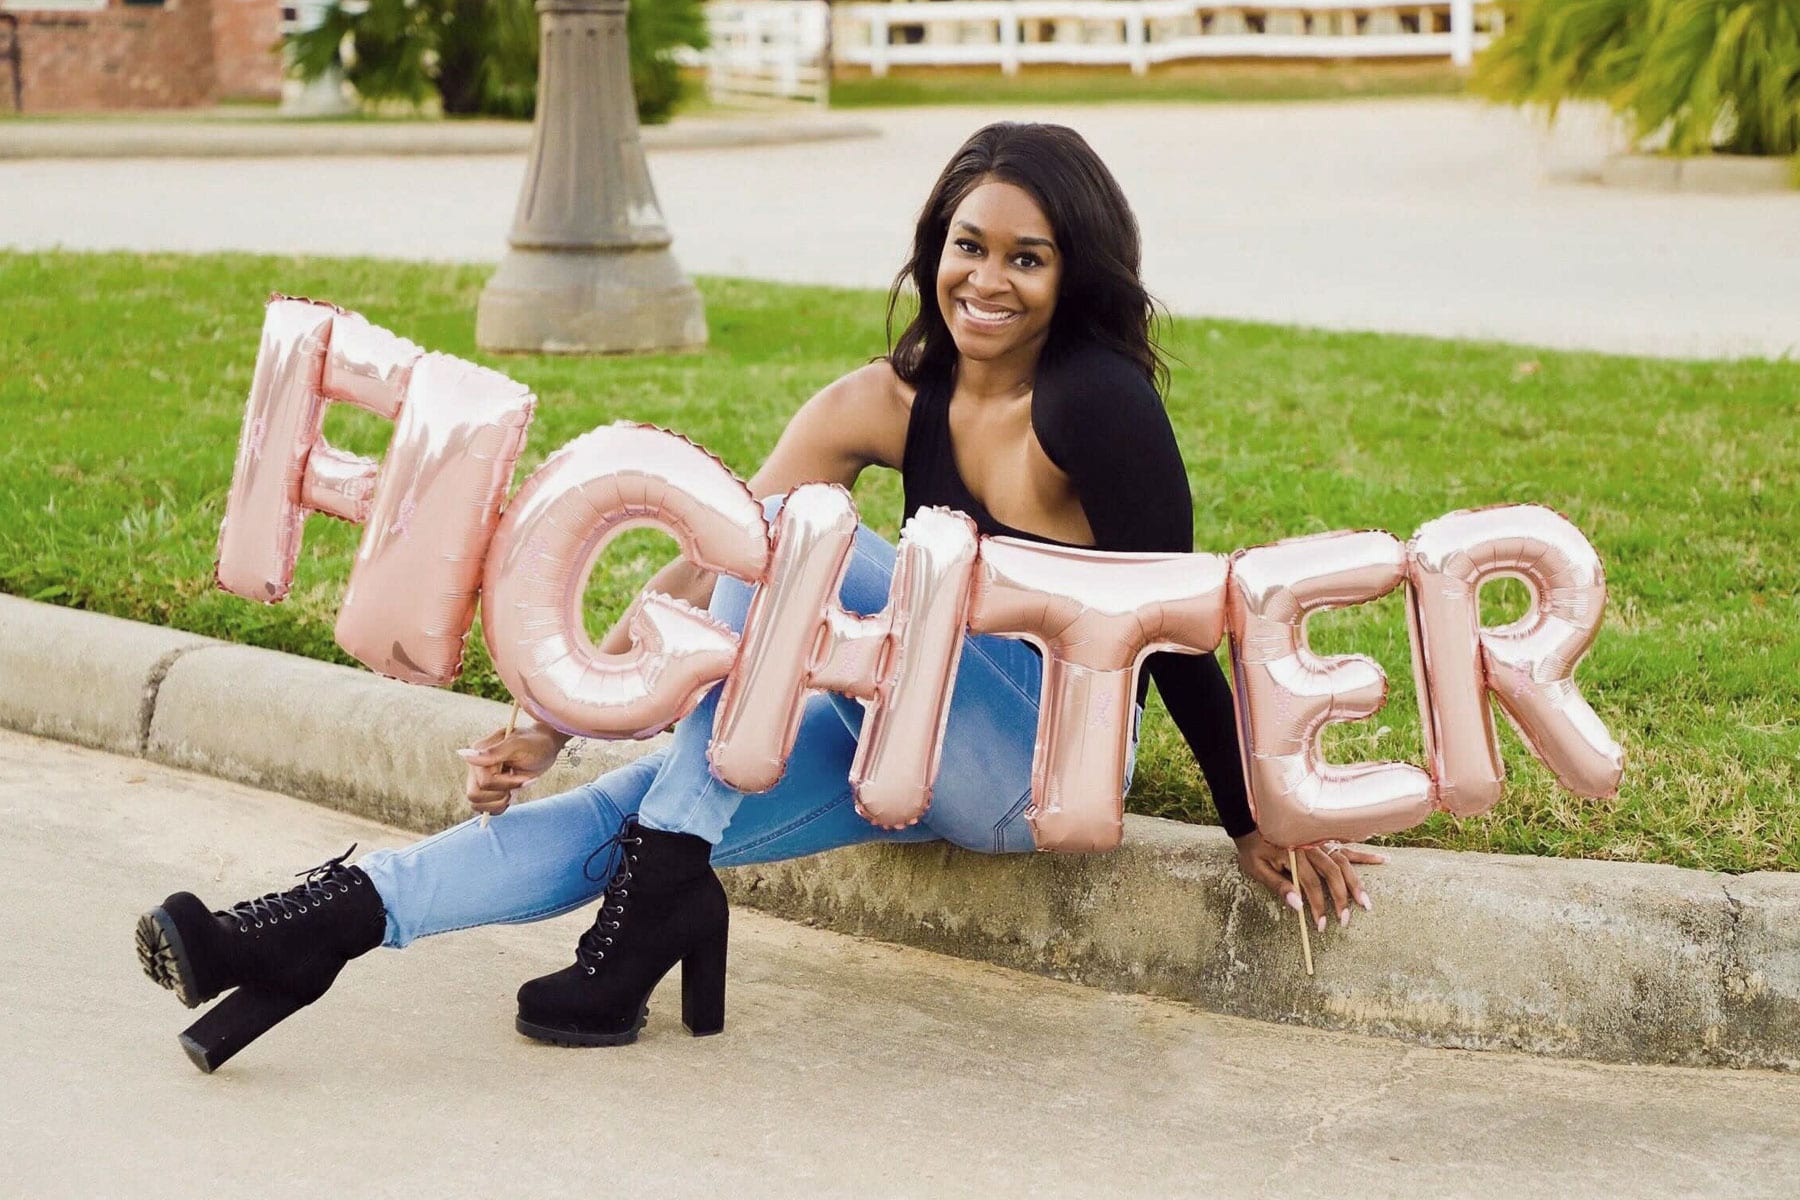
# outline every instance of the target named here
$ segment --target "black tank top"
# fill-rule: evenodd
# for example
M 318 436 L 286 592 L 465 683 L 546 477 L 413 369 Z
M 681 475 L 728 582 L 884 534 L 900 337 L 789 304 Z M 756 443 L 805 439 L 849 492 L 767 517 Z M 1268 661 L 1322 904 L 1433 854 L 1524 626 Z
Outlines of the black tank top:
M 956 464 L 948 414 L 954 386 L 950 380 L 922 380 L 917 388 L 910 413 L 902 465 L 904 521 L 923 507 L 943 506 L 965 513 L 974 520 L 979 534 L 1011 537 L 1059 546 L 1076 544 L 1021 530 L 998 521 L 969 490 Z

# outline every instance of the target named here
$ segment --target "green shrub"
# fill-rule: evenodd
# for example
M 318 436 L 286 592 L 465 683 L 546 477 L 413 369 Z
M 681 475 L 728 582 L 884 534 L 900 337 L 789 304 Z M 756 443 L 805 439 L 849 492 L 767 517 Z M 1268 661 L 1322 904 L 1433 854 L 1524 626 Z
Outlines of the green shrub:
M 351 10 L 334 3 L 319 28 L 290 36 L 295 75 L 310 81 L 337 65 L 364 99 L 421 105 L 436 94 L 446 114 L 530 117 L 535 106 L 538 57 L 538 23 L 533 0 L 372 0 Z M 672 53 L 680 46 L 703 48 L 707 29 L 699 0 L 634 0 L 627 17 L 633 90 L 640 120 L 652 123 L 667 120 L 681 96 L 681 77 Z
M 1579 98 L 1603 100 L 1630 122 L 1637 141 L 1663 137 L 1670 152 L 1686 155 L 1714 152 L 1773 155 L 1800 153 L 1800 0 L 1507 0 L 1504 31 L 1477 60 L 1473 89 L 1497 100 L 1546 106 L 1553 115 L 1561 101 Z

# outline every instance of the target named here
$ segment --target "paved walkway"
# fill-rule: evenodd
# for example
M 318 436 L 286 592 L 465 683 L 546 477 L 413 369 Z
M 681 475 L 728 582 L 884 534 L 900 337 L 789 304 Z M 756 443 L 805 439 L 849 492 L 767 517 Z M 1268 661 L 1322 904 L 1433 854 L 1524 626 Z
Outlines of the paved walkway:
M 1800 353 L 1800 193 L 1748 196 L 1662 194 L 1551 180 L 1597 166 L 1605 145 L 1595 126 L 1550 138 L 1523 116 L 1465 101 L 1434 99 L 1333 103 L 1107 106 L 1009 113 L 1066 121 L 1083 131 L 1120 176 L 1145 228 L 1147 280 L 1176 311 L 1334 327 L 1482 337 L 1546 345 L 1678 356 Z M 490 261 L 502 253 L 524 160 L 506 155 L 476 157 L 0 162 L 0 246 L 264 251 Z M 694 272 L 861 286 L 885 286 L 905 256 L 912 220 L 938 170 L 962 138 L 995 113 L 970 109 L 904 109 L 855 114 L 880 128 L 877 139 L 739 149 L 651 151 L 651 167 L 685 267 Z
M 636 1047 L 582 1052 L 537 1046 L 510 1029 L 517 982 L 563 963 L 587 917 L 465 933 L 354 963 L 332 993 L 207 1078 L 194 1071 L 173 1040 L 190 1015 L 140 976 L 130 945 L 135 914 L 170 890 L 190 887 L 217 904 L 264 891 L 356 840 L 366 849 L 400 840 L 398 832 L 265 792 L 71 746 L 0 732 L 0 907 L 11 919 L 0 949 L 0 1119 L 0 1193 L 33 1196 L 357 1195 L 1030 1196 L 1788 1196 L 1800 1164 L 1800 1078 L 1754 1073 L 1625 1068 L 1415 1048 L 1211 1016 L 1174 1003 L 1112 994 L 735 913 L 727 1034 L 699 1041 L 681 1034 L 672 989 L 659 992 L 645 1036 Z

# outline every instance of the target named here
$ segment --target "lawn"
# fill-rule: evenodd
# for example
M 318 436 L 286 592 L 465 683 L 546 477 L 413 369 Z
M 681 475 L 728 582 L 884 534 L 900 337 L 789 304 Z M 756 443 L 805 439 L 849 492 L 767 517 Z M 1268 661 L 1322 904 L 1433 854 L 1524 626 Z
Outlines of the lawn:
M 998 67 L 895 68 L 882 78 L 854 68 L 837 68 L 831 87 L 830 103 L 833 108 L 929 105 L 1045 105 L 1139 101 L 1171 103 L 1319 100 L 1371 97 L 1463 94 L 1466 73 L 1441 62 L 1227 62 L 1197 61 L 1160 64 L 1139 77 L 1125 67 L 1024 66 L 1013 76 L 1004 75 Z
M 1421 522 L 1460 507 L 1539 500 L 1567 514 L 1600 549 L 1612 589 L 1605 629 L 1577 678 L 1629 758 L 1619 798 L 1590 802 L 1562 792 L 1504 727 L 1509 793 L 1490 815 L 1458 823 L 1441 817 L 1392 839 L 1395 843 L 1669 863 L 1735 871 L 1800 866 L 1800 363 L 1666 362 L 1469 343 L 1182 319 L 1167 338 L 1177 362 L 1168 401 L 1193 481 L 1198 549 L 1225 550 L 1325 530 L 1382 527 L 1407 537 Z M 473 357 L 472 316 L 483 268 L 321 259 L 0 253 L 0 590 L 341 662 L 330 632 L 357 531 L 327 518 L 310 520 L 291 600 L 268 608 L 216 591 L 210 569 L 265 297 L 272 290 L 333 299 L 429 348 Z M 703 355 L 646 359 L 485 359 L 535 389 L 542 402 L 519 476 L 577 433 L 621 417 L 656 422 L 690 435 L 747 477 L 772 445 L 787 415 L 815 388 L 882 351 L 881 296 L 864 292 L 703 279 L 713 343 Z M 1333 758 L 1420 758 L 1403 604 L 1394 595 L 1311 623 L 1319 650 L 1371 654 L 1390 675 L 1390 701 L 1376 719 L 1330 732 Z M 1140 757 L 1133 810 L 1192 820 L 1214 820 L 1197 774 L 1163 713 L 1152 711 Z M 591 628 L 603 628 L 672 542 L 638 533 L 607 554 L 589 587 Z M 897 476 L 871 471 L 856 491 L 864 518 L 892 538 L 900 512 Z M 337 405 L 327 434 L 357 453 L 380 455 L 388 426 Z M 461 689 L 504 699 L 476 638 Z M 1490 620 L 1518 610 L 1521 592 L 1499 586 L 1483 597 Z

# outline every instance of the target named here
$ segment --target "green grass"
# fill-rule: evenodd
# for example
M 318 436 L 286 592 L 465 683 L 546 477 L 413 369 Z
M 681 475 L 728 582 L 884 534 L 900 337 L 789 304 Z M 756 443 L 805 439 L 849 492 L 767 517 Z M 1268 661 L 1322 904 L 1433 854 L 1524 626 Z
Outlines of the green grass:
M 1663 362 L 1470 343 L 1183 320 L 1171 332 L 1178 364 L 1168 402 L 1192 474 L 1199 548 L 1225 550 L 1323 530 L 1382 527 L 1407 537 L 1421 522 L 1458 508 L 1509 501 L 1541 501 L 1569 515 L 1603 554 L 1612 591 L 1604 632 L 1577 678 L 1629 757 L 1619 798 L 1592 802 L 1563 793 L 1504 727 L 1509 793 L 1490 815 L 1459 823 L 1441 817 L 1391 840 L 1471 849 L 1662 862 L 1723 870 L 1800 867 L 1800 364 Z M 482 268 L 236 256 L 0 254 L 0 590 L 341 662 L 330 632 L 357 531 L 327 518 L 310 520 L 291 600 L 268 608 L 217 591 L 210 572 L 265 297 L 271 289 L 333 299 L 430 348 L 468 356 Z M 576 434 L 621 417 L 656 422 L 686 432 L 749 476 L 805 395 L 881 351 L 881 298 L 873 293 L 703 280 L 713 343 L 703 355 L 648 359 L 486 359 L 536 390 L 542 401 L 519 477 Z M 1313 644 L 1326 653 L 1370 653 L 1390 675 L 1391 699 L 1376 719 L 1333 731 L 1332 756 L 1419 759 L 1418 726 L 1401 601 L 1393 596 L 1312 622 Z M 1202 785 L 1163 713 L 1147 721 L 1133 809 L 1187 819 L 1212 820 Z M 589 588 L 591 628 L 603 628 L 670 544 L 639 534 L 605 556 Z M 870 471 L 856 492 L 865 519 L 893 538 L 901 496 L 894 474 Z M 387 426 L 336 405 L 327 434 L 358 453 L 380 454 Z M 477 638 L 460 689 L 503 699 Z M 1519 596 L 1499 587 L 1483 598 L 1490 620 L 1518 607 Z
M 1133 102 L 1188 102 L 1322 100 L 1363 97 L 1462 94 L 1464 73 L 1439 63 L 1194 63 L 1167 64 L 1138 77 L 1125 68 L 1024 67 L 1011 78 L 994 68 L 897 69 L 880 78 L 840 69 L 833 81 L 830 101 L 833 108 L 929 105 L 983 105 Z

